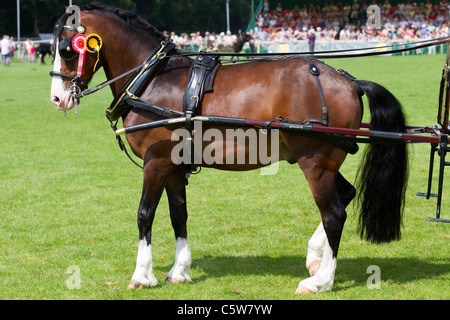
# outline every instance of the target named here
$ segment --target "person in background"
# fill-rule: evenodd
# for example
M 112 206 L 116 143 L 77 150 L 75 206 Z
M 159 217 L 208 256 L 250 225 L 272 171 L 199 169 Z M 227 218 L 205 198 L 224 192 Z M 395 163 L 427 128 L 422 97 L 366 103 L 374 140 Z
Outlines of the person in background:
M 10 58 L 10 64 L 13 60 L 16 46 L 16 44 L 13 37 L 11 35 L 10 40 L 11 47 Z
M 10 40 L 8 35 L 4 35 L 2 39 L 0 44 L 2 57 L 2 61 L 4 66 L 8 66 L 10 62 L 11 44 Z
M 268 0 L 265 0 L 263 4 L 263 12 L 265 13 L 269 13 L 270 9 L 270 5 Z
M 314 28 L 311 28 L 308 32 L 307 38 L 308 38 L 309 51 L 312 52 L 314 52 L 315 46 L 315 41 L 316 39 L 315 32 Z

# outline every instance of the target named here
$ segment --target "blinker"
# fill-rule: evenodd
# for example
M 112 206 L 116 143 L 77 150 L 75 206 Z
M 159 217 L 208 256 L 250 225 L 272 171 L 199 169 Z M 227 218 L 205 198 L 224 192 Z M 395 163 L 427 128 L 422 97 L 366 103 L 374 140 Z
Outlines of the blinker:
M 70 38 L 63 38 L 60 43 L 58 48 L 61 58 L 66 61 L 71 61 L 78 57 L 78 53 L 73 50 L 72 43 L 72 39 Z

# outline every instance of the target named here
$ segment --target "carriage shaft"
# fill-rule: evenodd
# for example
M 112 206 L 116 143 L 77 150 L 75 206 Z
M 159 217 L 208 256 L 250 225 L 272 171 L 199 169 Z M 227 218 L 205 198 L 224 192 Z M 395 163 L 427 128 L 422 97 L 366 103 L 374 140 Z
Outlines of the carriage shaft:
M 377 142 L 381 143 L 398 142 L 407 142 L 440 143 L 441 138 L 438 136 L 428 136 L 416 134 L 412 134 L 397 132 L 391 132 L 361 129 L 340 128 L 287 121 L 266 121 L 241 118 L 213 116 L 197 116 L 190 119 L 193 121 L 201 121 L 209 124 L 236 127 L 248 127 L 270 129 L 278 129 L 281 131 L 286 131 L 300 133 L 307 133 L 310 135 L 317 133 L 318 136 L 322 134 L 332 135 L 336 138 L 344 140 L 353 137 L 366 137 L 357 141 L 359 142 Z M 180 117 L 178 118 L 166 119 L 130 126 L 116 130 L 116 135 L 128 134 L 140 131 L 169 126 L 174 125 L 185 125 L 187 120 L 186 117 Z

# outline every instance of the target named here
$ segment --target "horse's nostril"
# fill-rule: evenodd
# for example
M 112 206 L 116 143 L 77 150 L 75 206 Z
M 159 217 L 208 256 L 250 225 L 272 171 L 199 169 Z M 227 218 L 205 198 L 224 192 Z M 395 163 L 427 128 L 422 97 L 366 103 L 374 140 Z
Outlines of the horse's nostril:
M 58 104 L 60 102 L 60 98 L 57 96 L 53 96 L 52 98 L 52 102 Z

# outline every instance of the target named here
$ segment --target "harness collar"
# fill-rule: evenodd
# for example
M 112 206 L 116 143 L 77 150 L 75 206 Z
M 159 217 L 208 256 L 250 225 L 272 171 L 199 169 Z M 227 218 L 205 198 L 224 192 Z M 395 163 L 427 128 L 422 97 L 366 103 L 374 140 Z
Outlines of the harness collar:
M 118 119 L 129 109 L 129 105 L 123 102 L 129 98 L 134 98 L 139 95 L 139 92 L 143 87 L 154 75 L 160 64 L 167 56 L 168 53 L 173 50 L 176 46 L 172 41 L 170 36 L 167 36 L 161 43 L 159 47 L 155 48 L 150 54 L 141 66 L 127 82 L 121 90 L 116 96 L 110 106 L 106 111 L 106 115 L 112 122 Z

